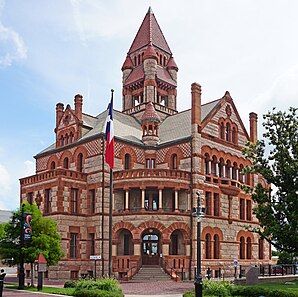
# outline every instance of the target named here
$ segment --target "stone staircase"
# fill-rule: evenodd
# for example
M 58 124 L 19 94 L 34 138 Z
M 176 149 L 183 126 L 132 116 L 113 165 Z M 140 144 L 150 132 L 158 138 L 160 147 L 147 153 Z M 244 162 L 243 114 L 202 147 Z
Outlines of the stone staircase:
M 132 278 L 131 282 L 146 282 L 163 281 L 167 281 L 171 280 L 170 276 L 164 272 L 160 266 L 158 264 L 157 266 L 153 265 L 143 265 L 140 269 L 138 273 Z

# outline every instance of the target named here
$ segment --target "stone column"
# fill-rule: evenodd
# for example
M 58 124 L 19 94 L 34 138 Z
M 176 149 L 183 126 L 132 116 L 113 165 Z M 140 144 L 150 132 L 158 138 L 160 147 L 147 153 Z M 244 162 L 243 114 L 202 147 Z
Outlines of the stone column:
M 159 188 L 159 210 L 162 210 L 163 209 L 162 205 L 163 197 L 163 192 L 162 188 Z
M 216 161 L 215 166 L 215 175 L 218 176 L 219 175 L 219 171 L 218 164 Z
M 224 169 L 222 169 L 223 171 L 222 177 L 225 178 L 226 176 L 226 166 L 224 163 L 222 168 Z
M 125 210 L 128 210 L 129 208 L 129 190 L 126 190 L 125 195 Z
M 239 181 L 239 170 L 240 169 L 236 168 L 236 180 Z
M 175 189 L 175 211 L 178 211 L 179 204 L 178 203 L 178 191 L 179 190 Z
M 192 208 L 191 203 L 191 197 L 190 192 L 187 192 L 187 209 L 189 212 Z
M 208 164 L 208 173 L 210 176 L 211 172 L 211 162 L 209 159 Z
M 145 202 L 145 189 L 141 189 L 141 209 L 144 210 Z
M 233 174 L 232 173 L 232 169 L 233 171 L 232 165 L 229 169 L 230 173 L 230 179 L 232 179 Z

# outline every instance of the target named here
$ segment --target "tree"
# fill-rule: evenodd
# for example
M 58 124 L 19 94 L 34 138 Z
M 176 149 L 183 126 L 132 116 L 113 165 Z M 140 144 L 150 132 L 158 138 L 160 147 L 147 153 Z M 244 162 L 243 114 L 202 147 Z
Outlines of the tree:
M 297 176 L 298 172 L 298 129 L 297 108 L 289 108 L 289 112 L 273 111 L 263 116 L 265 132 L 263 136 L 265 140 L 259 141 L 255 144 L 249 142 L 244 150 L 244 154 L 253 164 L 245 170 L 249 172 L 259 174 L 259 180 L 265 179 L 266 183 L 259 182 L 254 188 L 248 190 L 252 195 L 252 200 L 258 204 L 254 209 L 255 214 L 260 223 L 260 227 L 251 229 L 251 230 L 260 234 L 262 238 L 267 240 L 278 250 L 298 255 L 298 180 Z M 267 141 L 267 148 L 265 144 Z
M 50 218 L 44 218 L 41 213 L 36 204 L 30 204 L 25 201 L 24 212 L 32 214 L 32 239 L 24 244 L 23 253 L 25 263 L 30 263 L 32 271 L 34 261 L 39 253 L 42 253 L 46 259 L 48 265 L 56 265 L 57 263 L 63 256 L 62 250 L 60 244 L 60 235 L 57 231 L 57 223 Z M 0 256 L 3 258 L 13 258 L 16 264 L 20 264 L 20 244 L 21 222 L 21 210 L 14 211 L 10 221 L 4 225 L 4 230 L 5 236 L 0 239 Z

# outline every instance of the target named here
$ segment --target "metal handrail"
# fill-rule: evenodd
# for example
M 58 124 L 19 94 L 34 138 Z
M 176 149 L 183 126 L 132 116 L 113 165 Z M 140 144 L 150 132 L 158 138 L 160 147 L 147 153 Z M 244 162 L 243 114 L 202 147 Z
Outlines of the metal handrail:
M 133 266 L 126 271 L 125 274 L 127 278 L 127 280 L 129 280 L 140 270 L 141 264 L 141 260 L 139 260 L 138 259 L 137 266 Z M 134 273 L 133 272 L 134 269 L 136 269 Z
M 178 271 L 176 270 L 167 263 L 167 261 L 162 258 L 161 258 L 161 264 L 160 262 L 161 266 L 165 272 L 166 273 L 172 278 L 170 279 L 175 279 L 176 283 L 178 280 Z M 175 273 L 175 277 L 173 277 L 173 272 Z M 169 274 L 169 270 L 171 271 Z

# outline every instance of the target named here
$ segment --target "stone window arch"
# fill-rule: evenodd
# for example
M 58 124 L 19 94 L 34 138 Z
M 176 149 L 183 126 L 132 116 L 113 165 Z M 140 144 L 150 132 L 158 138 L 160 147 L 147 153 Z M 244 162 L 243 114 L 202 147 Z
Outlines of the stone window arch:
M 238 167 L 236 162 L 233 163 L 232 172 L 232 178 L 233 180 L 237 180 L 237 169 Z
M 51 170 L 54 170 L 56 167 L 56 162 L 54 161 L 52 161 L 50 167 Z
M 227 160 L 226 167 L 226 172 L 225 176 L 228 178 L 231 178 L 230 171 L 231 165 L 231 161 L 229 160 Z
M 79 172 L 83 172 L 83 154 L 81 153 L 79 153 L 77 157 L 77 169 Z
M 220 138 L 224 140 L 225 138 L 225 127 L 224 122 L 221 122 L 220 125 Z
M 219 235 L 217 234 L 215 234 L 213 240 L 213 247 L 214 245 L 213 254 L 213 258 L 215 259 L 219 259 L 220 248 Z
M 205 258 L 207 259 L 211 259 L 211 234 L 209 233 L 207 233 L 205 239 L 205 247 L 206 245 L 205 252 Z
M 63 160 L 63 168 L 68 169 L 69 169 L 69 158 L 67 157 L 66 156 Z
M 229 142 L 231 141 L 231 127 L 230 123 L 228 123 L 226 124 L 225 135 L 225 140 Z
M 117 232 L 119 232 L 118 235 L 117 250 L 117 254 L 118 256 L 133 255 L 134 253 L 133 237 L 130 231 L 126 229 L 122 229 Z
M 171 160 L 171 169 L 174 169 L 172 170 L 178 169 L 178 158 L 176 153 L 174 153 L 173 155 L 172 153 Z
M 238 141 L 237 136 L 237 131 L 236 127 L 233 127 L 232 130 L 232 143 L 237 144 Z
M 217 160 L 216 156 L 213 156 L 211 162 L 211 174 L 215 176 L 217 175 L 216 164 L 217 164 Z
M 246 259 L 251 259 L 252 257 L 252 245 L 251 238 L 249 237 L 247 237 L 246 242 Z
M 124 157 L 124 169 L 127 170 L 131 169 L 131 155 L 128 153 L 126 153 Z
M 221 158 L 219 159 L 218 168 L 218 173 L 219 177 L 224 177 L 224 162 L 223 158 Z
M 258 244 L 258 253 L 259 259 L 264 259 L 264 240 L 260 238 L 259 237 Z
M 245 239 L 242 235 L 240 238 L 240 245 L 239 249 L 240 255 L 240 259 L 245 259 Z
M 205 153 L 204 162 L 204 170 L 206 175 L 209 175 L 210 174 L 209 167 L 210 157 L 208 153 Z
M 185 255 L 185 251 L 184 236 L 182 231 L 180 230 L 176 230 L 174 231 L 173 231 L 170 237 L 171 242 L 170 243 L 170 255 Z

